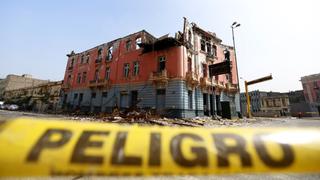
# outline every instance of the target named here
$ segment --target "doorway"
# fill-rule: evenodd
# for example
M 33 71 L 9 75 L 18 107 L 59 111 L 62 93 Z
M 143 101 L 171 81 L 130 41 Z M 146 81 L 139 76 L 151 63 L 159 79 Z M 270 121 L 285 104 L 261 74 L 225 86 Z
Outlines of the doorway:
M 156 92 L 156 106 L 157 112 L 161 113 L 161 111 L 162 113 L 165 107 L 165 100 L 166 90 L 164 89 L 157 89 Z

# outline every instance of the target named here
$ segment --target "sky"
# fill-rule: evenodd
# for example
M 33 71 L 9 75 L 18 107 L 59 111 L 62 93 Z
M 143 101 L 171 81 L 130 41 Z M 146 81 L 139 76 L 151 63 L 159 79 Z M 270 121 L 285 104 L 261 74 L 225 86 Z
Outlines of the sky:
M 94 0 L 87 1 L 79 0 L 59 0 L 51 1 L 29 0 L 1 0 L 0 5 L 0 78 L 4 78 L 9 74 L 30 74 L 39 79 L 63 80 L 67 59 L 66 55 L 72 51 L 80 52 L 98 45 L 143 29 L 158 37 L 168 33 L 172 36 L 178 31 L 182 31 L 184 17 L 206 30 L 214 32 L 222 39 L 224 44 L 232 45 L 232 35 L 230 26 L 235 20 L 242 25 L 235 29 L 235 37 L 241 89 L 244 90 L 244 80 L 251 80 L 272 74 L 273 80 L 250 86 L 248 90 L 273 91 L 285 92 L 302 89 L 300 78 L 306 75 L 320 73 L 320 20 L 320 0 L 269 0 L 265 1 L 249 0 L 166 0 L 157 1 L 143 0 L 112 1 Z

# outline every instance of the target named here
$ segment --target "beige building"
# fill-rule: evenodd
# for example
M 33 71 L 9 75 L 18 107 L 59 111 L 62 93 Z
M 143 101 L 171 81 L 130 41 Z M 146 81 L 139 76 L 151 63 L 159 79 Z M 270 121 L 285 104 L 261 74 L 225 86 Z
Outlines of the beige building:
M 267 96 L 262 97 L 261 102 L 261 112 L 259 113 L 269 116 L 285 116 L 290 115 L 290 108 L 289 97 L 287 93 L 275 93 L 269 92 L 271 93 L 267 93 Z
M 36 86 L 44 83 L 48 83 L 50 81 L 48 80 L 43 80 L 32 78 L 32 75 L 25 74 L 21 76 L 17 75 L 9 74 L 11 75 L 6 75 L 8 76 L 4 79 L 1 79 L 0 82 L 0 100 L 3 99 L 4 92 L 7 91 L 24 88 Z
M 41 111 L 41 112 L 46 111 L 54 111 L 58 109 L 58 104 L 59 104 L 62 81 L 57 81 L 55 82 L 50 82 L 30 87 L 16 89 L 12 90 L 8 90 L 4 92 L 4 99 L 6 103 L 14 103 L 19 105 L 22 109 L 26 110 Z

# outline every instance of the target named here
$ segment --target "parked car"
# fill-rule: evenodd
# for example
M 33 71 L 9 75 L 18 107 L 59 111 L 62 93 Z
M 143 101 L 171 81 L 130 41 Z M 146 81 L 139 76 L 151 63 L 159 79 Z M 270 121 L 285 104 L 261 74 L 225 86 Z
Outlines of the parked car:
M 2 107 L 3 110 L 8 110 L 8 109 L 10 105 L 11 104 L 6 104 L 2 105 Z
M 12 110 L 12 111 L 20 109 L 19 108 L 19 106 L 14 104 L 10 104 L 12 105 L 9 105 L 8 110 Z

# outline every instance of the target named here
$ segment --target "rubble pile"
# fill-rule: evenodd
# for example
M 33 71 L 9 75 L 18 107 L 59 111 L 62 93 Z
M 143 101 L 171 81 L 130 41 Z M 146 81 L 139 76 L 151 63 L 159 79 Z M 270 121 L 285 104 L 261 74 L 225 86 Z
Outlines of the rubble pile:
M 129 124 L 133 123 L 143 125 L 148 125 L 171 126 L 177 126 L 200 127 L 224 127 L 241 126 L 245 126 L 249 124 L 249 121 L 239 120 L 231 120 L 223 119 L 219 116 L 209 117 L 205 117 L 183 118 L 170 118 L 162 117 L 150 111 L 141 110 L 141 111 L 136 110 L 124 111 L 119 111 L 116 109 L 111 114 L 101 113 L 98 115 L 89 116 L 77 115 L 71 115 L 70 118 L 71 120 L 82 121 L 90 121 L 101 122 L 116 123 Z

